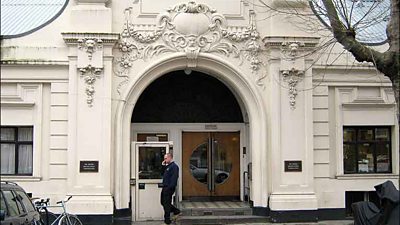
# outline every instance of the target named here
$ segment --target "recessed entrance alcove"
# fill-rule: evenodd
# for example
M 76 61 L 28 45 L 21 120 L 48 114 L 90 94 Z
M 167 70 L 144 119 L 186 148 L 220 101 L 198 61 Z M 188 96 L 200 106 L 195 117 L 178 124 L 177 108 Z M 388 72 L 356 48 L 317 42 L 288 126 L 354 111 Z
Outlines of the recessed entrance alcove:
M 132 116 L 132 123 L 243 123 L 243 118 L 240 106 L 232 92 L 219 80 L 209 75 L 200 72 L 194 71 L 188 75 L 181 71 L 175 71 L 164 75 L 156 80 L 145 89 L 135 106 Z
M 160 139 L 151 139 L 153 146 L 155 141 L 172 143 L 169 149 L 173 151 L 174 159 L 180 167 L 179 182 L 176 194 L 178 202 L 183 205 L 188 202 L 211 201 L 233 201 L 245 203 L 247 210 L 249 206 L 245 199 L 250 199 L 255 207 L 266 207 L 266 199 L 255 193 L 263 192 L 267 193 L 266 179 L 260 179 L 266 170 L 260 160 L 266 155 L 265 128 L 265 107 L 256 84 L 233 65 L 212 55 L 198 55 L 197 66 L 188 74 L 187 61 L 181 54 L 167 56 L 151 62 L 149 66 L 141 69 L 139 68 L 126 85 L 116 111 L 116 137 L 115 160 L 114 169 L 115 178 L 115 203 L 117 209 L 132 207 L 140 208 L 140 181 L 136 178 L 145 178 L 147 174 L 154 174 L 140 159 L 148 157 L 139 156 L 136 146 L 148 143 L 147 134 L 161 134 Z M 250 167 L 260 175 L 249 181 L 246 173 Z M 155 207 L 159 207 L 159 199 L 154 201 Z M 148 184 L 144 190 L 152 190 Z M 208 174 L 208 168 L 215 173 Z M 142 171 L 141 176 L 136 173 Z M 159 195 L 148 195 L 156 197 Z

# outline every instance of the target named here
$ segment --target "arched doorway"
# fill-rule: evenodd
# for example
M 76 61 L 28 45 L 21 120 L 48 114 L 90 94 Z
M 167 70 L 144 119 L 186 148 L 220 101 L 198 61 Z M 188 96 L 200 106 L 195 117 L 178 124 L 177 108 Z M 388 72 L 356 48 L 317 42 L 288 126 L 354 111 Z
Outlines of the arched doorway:
M 251 182 L 251 196 L 254 206 L 267 207 L 268 186 L 267 179 L 267 135 L 265 106 L 261 96 L 261 92 L 251 78 L 240 73 L 235 67 L 217 57 L 211 55 L 203 56 L 201 53 L 198 57 L 196 70 L 213 76 L 226 85 L 231 91 L 241 105 L 242 110 L 244 107 L 248 117 L 248 147 L 247 151 L 251 153 L 251 158 L 253 174 L 257 173 Z M 130 157 L 131 125 L 132 113 L 140 97 L 144 92 L 148 86 L 160 77 L 172 71 L 181 70 L 185 69 L 187 65 L 187 60 L 185 55 L 181 53 L 176 53 L 152 62 L 149 66 L 138 72 L 138 75 L 130 81 L 125 90 L 121 95 L 122 100 L 117 104 L 115 115 L 115 147 L 113 163 L 114 175 L 113 180 L 115 205 L 117 209 L 128 208 L 129 201 L 130 179 L 129 180 L 130 172 L 129 168 L 130 162 Z
M 215 77 L 196 71 L 192 71 L 188 74 L 181 70 L 171 72 L 160 77 L 149 85 L 138 99 L 132 114 L 132 136 L 134 141 L 144 142 L 161 141 L 169 141 L 173 143 L 169 150 L 174 152 L 175 160 L 181 168 L 180 179 L 182 185 L 178 185 L 179 199 L 195 201 L 202 200 L 238 200 L 248 198 L 249 191 L 243 189 L 246 177 L 242 176 L 245 166 L 250 162 L 247 157 L 248 153 L 241 150 L 247 147 L 247 140 L 248 136 L 242 113 L 247 114 L 245 110 L 241 108 L 233 93 L 220 81 Z M 157 169 L 157 165 L 148 165 L 145 169 L 144 164 L 140 168 L 141 172 L 151 174 Z

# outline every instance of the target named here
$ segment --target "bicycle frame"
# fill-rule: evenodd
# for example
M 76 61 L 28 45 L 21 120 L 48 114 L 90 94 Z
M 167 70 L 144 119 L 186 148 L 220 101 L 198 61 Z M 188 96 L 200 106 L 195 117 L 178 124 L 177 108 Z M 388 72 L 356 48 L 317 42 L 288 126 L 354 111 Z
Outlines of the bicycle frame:
M 50 225 L 55 225 L 59 223 L 63 217 L 66 217 L 67 223 L 67 224 L 71 224 L 70 217 L 69 219 L 70 214 L 68 214 L 66 210 L 65 203 L 69 201 L 72 197 L 71 195 L 68 199 L 64 201 L 64 200 L 55 203 L 58 205 L 54 206 L 51 206 L 47 205 L 49 200 L 48 198 L 47 201 L 43 201 L 43 199 L 41 200 L 40 205 L 41 206 L 37 206 L 37 209 L 40 210 L 45 210 L 47 214 L 48 212 L 47 208 L 62 208 L 62 213 L 59 215 L 57 217 Z M 50 221 L 47 221 L 47 225 L 48 223 Z M 48 217 L 48 214 L 47 215 Z

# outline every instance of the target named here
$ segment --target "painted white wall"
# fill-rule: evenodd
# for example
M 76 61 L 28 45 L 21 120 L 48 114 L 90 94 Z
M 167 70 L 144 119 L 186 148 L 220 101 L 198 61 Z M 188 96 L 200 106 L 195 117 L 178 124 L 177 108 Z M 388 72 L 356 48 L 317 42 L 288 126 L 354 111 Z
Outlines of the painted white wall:
M 155 29 L 158 15 L 165 13 L 166 7 L 176 5 L 182 1 L 162 1 L 154 7 L 151 0 L 133 1 L 115 1 L 93 0 L 93 4 L 87 4 L 83 1 L 71 1 L 61 16 L 45 27 L 29 35 L 18 38 L 1 40 L 1 125 L 34 125 L 34 177 L 1 177 L 19 183 L 28 191 L 39 197 L 51 197 L 54 202 L 64 198 L 68 194 L 74 194 L 70 209 L 72 213 L 95 214 L 112 214 L 114 204 L 117 209 L 128 208 L 130 190 L 129 179 L 130 161 L 129 156 L 132 130 L 130 120 L 133 108 L 139 96 L 150 83 L 167 72 L 185 69 L 191 63 L 185 52 L 171 52 L 133 61 L 128 77 L 117 77 L 113 71 L 119 66 L 112 59 L 121 55 L 112 33 L 121 33 L 129 11 L 131 20 L 140 29 Z M 390 178 L 398 187 L 399 137 L 394 104 L 389 82 L 368 65 L 358 63 L 349 69 L 353 59 L 345 54 L 327 68 L 328 56 L 323 54 L 318 58 L 306 58 L 299 64 L 309 67 L 313 59 L 318 62 L 305 72 L 305 78 L 297 84 L 296 110 L 290 108 L 287 82 L 282 79 L 282 70 L 299 66 L 283 59 L 281 43 L 295 41 L 314 43 L 318 34 L 311 34 L 294 26 L 298 19 L 286 16 L 277 16 L 269 19 L 270 13 L 245 1 L 215 1 L 203 0 L 227 20 L 227 25 L 239 31 L 250 24 L 250 9 L 255 11 L 257 29 L 263 42 L 261 59 L 265 65 L 257 75 L 250 67 L 250 62 L 245 59 L 242 64 L 237 58 L 212 52 L 201 52 L 196 59 L 197 64 L 192 69 L 207 73 L 221 80 L 230 88 L 247 114 L 246 121 L 244 143 L 250 153 L 247 160 L 253 162 L 253 177 L 251 193 L 255 206 L 268 206 L 268 197 L 272 197 L 272 209 L 279 210 L 329 208 L 344 208 L 344 190 L 372 190 L 373 185 Z M 389 125 L 393 127 L 392 138 L 393 173 L 384 175 L 352 176 L 342 175 L 342 161 L 341 130 L 343 125 Z M 78 38 L 101 37 L 108 42 L 101 51 L 102 60 L 98 62 L 104 71 L 96 81 L 93 107 L 87 107 L 84 79 L 77 69 L 84 51 L 78 48 Z M 89 159 L 100 160 L 100 173 L 93 175 L 78 173 L 78 161 Z M 299 174 L 288 174 L 283 171 L 283 160 L 303 160 L 303 171 Z M 170 136 L 177 140 L 176 147 L 180 144 L 177 129 Z M 337 46 L 332 54 L 340 53 L 343 47 Z M 244 42 L 235 44 L 240 47 L 246 46 Z M 73 32 L 63 36 L 61 32 Z M 359 99 L 366 100 L 360 106 Z M 158 129 L 150 126 L 142 129 Z M 300 6 L 298 10 L 309 10 Z
M 313 90 L 313 99 L 314 103 L 313 110 L 314 115 L 313 119 L 314 129 L 314 177 L 316 184 L 316 188 L 319 208 L 343 208 L 345 205 L 345 191 L 374 191 L 374 186 L 387 180 L 391 180 L 398 188 L 399 166 L 398 162 L 399 154 L 399 144 L 398 124 L 395 114 L 396 107 L 390 81 L 381 75 L 377 75 L 374 71 L 368 71 L 362 70 L 349 73 L 341 70 L 325 71 L 320 69 L 316 69 L 314 78 L 314 82 L 316 86 Z M 343 132 L 343 126 L 390 126 L 392 131 L 392 174 L 344 174 L 343 169 L 343 144 L 342 140 Z M 321 73 L 327 73 L 323 80 L 317 75 Z

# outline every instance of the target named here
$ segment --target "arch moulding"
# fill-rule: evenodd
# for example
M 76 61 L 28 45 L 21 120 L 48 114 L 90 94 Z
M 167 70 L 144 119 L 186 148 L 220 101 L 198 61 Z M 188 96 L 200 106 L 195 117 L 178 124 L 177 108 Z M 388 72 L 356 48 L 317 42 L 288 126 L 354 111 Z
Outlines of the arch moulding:
M 253 173 L 258 175 L 253 177 L 251 194 L 255 206 L 267 207 L 267 201 L 268 192 L 267 171 L 267 123 L 266 108 L 259 87 L 231 64 L 225 60 L 223 60 L 214 55 L 205 53 L 199 53 L 196 70 L 213 76 L 223 82 L 239 99 L 243 104 L 248 114 L 249 122 L 249 148 L 252 152 L 252 167 Z M 134 107 L 138 99 L 145 89 L 156 79 L 169 72 L 177 70 L 184 70 L 187 66 L 187 59 L 185 53 L 171 53 L 157 60 L 153 60 L 152 63 L 137 74 L 136 79 L 132 79 L 121 94 L 121 99 L 116 106 L 114 125 L 114 140 L 112 165 L 113 171 L 112 183 L 115 206 L 118 209 L 128 208 L 128 204 L 130 200 L 130 134 L 131 118 Z

